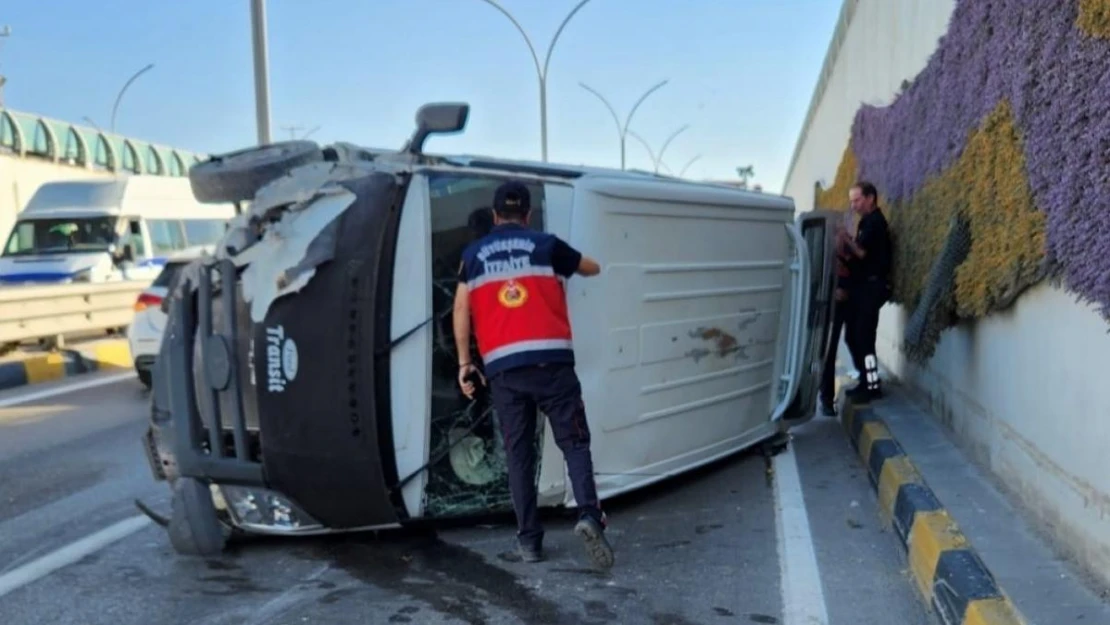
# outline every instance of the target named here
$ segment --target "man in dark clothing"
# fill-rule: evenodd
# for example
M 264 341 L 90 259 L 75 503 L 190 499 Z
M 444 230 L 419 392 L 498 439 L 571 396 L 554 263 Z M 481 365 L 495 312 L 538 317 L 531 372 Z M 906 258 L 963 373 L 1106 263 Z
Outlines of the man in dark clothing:
M 484 385 L 488 376 L 491 399 L 501 424 L 508 463 L 509 484 L 518 523 L 518 548 L 523 560 L 533 563 L 542 559 L 543 530 L 537 508 L 536 467 L 537 409 L 548 416 L 555 441 L 563 454 L 580 517 L 575 529 L 596 566 L 607 568 L 613 565 L 613 552 L 605 536 L 606 519 L 602 512 L 594 478 L 588 427 L 580 382 L 577 377 L 564 281 L 574 275 L 595 276 L 601 271 L 598 264 L 555 236 L 527 228 L 531 196 L 526 185 L 509 181 L 496 190 L 493 207 L 494 225 L 490 233 L 469 245 L 463 253 L 454 311 L 454 331 L 459 361 L 458 383 L 468 398 L 475 394 L 474 376 Z M 485 371 L 483 375 L 470 360 L 471 317 Z
M 823 365 L 820 399 L 822 411 L 826 416 L 835 416 L 835 372 L 837 355 L 842 332 L 848 313 L 850 285 L 850 275 L 849 264 L 851 256 L 839 233 L 847 231 L 847 226 L 843 223 L 838 226 L 836 252 L 836 282 L 834 307 L 830 340 Z M 857 360 L 853 351 L 853 361 Z
M 849 296 L 850 314 L 846 326 L 846 341 L 852 346 L 853 358 L 863 358 L 855 365 L 860 375 L 859 384 L 846 393 L 854 401 L 865 401 L 882 396 L 876 353 L 876 337 L 881 307 L 889 300 L 891 289 L 889 280 L 892 261 L 892 246 L 888 222 L 877 204 L 877 190 L 871 182 L 862 181 L 853 186 L 849 193 L 849 199 L 853 210 L 861 216 L 855 239 L 843 232 L 839 237 L 848 250 L 850 257 L 849 268 L 852 278 Z

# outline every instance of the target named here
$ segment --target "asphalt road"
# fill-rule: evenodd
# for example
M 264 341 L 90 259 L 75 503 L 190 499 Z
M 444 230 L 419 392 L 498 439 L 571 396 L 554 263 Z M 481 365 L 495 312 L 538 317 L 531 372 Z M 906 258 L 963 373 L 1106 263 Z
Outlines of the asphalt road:
M 870 624 L 935 625 L 911 587 L 895 537 L 880 530 L 874 497 L 864 472 L 835 421 L 821 418 L 796 432 L 791 452 L 775 457 L 771 472 L 760 453 L 741 455 L 651 489 L 607 503 L 618 562 L 609 574 L 590 570 L 566 519 L 554 515 L 548 522 L 548 562 L 530 565 L 512 561 L 503 555 L 512 545 L 512 525 L 443 528 L 390 534 L 254 542 L 236 548 L 217 561 L 177 557 L 160 527 L 139 520 L 132 502 L 137 496 L 168 510 L 168 488 L 152 479 L 139 445 L 148 403 L 136 380 L 96 375 L 77 380 L 103 384 L 46 397 L 42 394 L 73 387 L 73 380 L 0 394 L 0 621 L 6 625 L 40 624 L 124 625 L 149 623 L 215 625 L 334 623 L 506 624 L 511 623 L 652 624 L 731 623 L 866 625 Z M 76 550 L 88 554 L 68 564 Z

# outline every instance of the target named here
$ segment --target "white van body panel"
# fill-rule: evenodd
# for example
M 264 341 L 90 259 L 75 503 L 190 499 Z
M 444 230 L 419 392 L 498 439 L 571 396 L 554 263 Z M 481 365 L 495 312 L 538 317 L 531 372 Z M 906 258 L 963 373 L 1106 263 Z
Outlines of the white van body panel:
M 30 284 L 124 280 L 153 280 L 171 254 L 194 245 L 216 243 L 211 235 L 217 232 L 212 222 L 217 221 L 224 223 L 235 215 L 234 205 L 202 204 L 194 199 L 188 178 L 145 176 L 123 176 L 110 180 L 85 180 L 49 182 L 41 186 L 18 216 L 0 257 L 0 284 Z M 128 224 L 118 224 L 120 219 L 138 221 L 139 252 L 134 263 L 115 264 L 105 244 L 88 246 L 91 251 L 49 249 L 48 244 L 38 240 L 42 232 L 35 230 L 32 241 L 24 241 L 15 235 L 34 229 L 32 223 L 42 221 L 59 222 L 69 220 L 80 225 L 107 219 L 118 234 L 126 233 Z M 204 234 L 204 240 L 195 240 L 188 234 L 192 224 L 204 224 L 195 231 Z M 158 244 L 169 235 L 173 245 Z M 168 223 L 175 224 L 172 231 L 153 229 L 170 227 Z
M 593 446 L 604 451 L 594 456 L 599 495 L 609 497 L 700 465 L 743 448 L 776 432 L 770 417 L 777 400 L 776 387 L 779 347 L 785 334 L 780 313 L 788 304 L 788 266 L 792 253 L 787 228 L 793 221 L 794 204 L 785 199 L 666 180 L 598 175 L 576 180 L 574 208 L 566 241 L 600 263 L 604 272 L 595 278 L 570 278 L 568 296 L 579 375 L 590 420 Z

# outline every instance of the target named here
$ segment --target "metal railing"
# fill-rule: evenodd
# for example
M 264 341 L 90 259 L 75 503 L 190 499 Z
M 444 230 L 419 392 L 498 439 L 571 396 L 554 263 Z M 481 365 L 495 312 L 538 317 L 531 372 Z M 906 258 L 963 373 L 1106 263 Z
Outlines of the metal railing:
M 39 339 L 49 339 L 60 342 L 60 337 L 125 327 L 130 324 L 134 313 L 134 304 L 141 291 L 150 285 L 150 280 L 0 288 L 0 345 Z

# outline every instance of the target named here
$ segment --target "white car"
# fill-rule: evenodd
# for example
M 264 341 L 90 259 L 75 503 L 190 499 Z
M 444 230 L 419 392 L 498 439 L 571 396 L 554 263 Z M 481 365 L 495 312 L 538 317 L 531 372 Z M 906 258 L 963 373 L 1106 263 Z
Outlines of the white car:
M 174 284 L 182 268 L 190 262 L 212 252 L 214 246 L 195 246 L 181 251 L 169 257 L 162 269 L 150 286 L 139 295 L 134 305 L 135 314 L 127 332 L 130 352 L 138 376 L 143 385 L 150 389 L 152 383 L 152 369 L 160 347 L 166 319 L 166 315 L 162 305 L 165 298 Z

